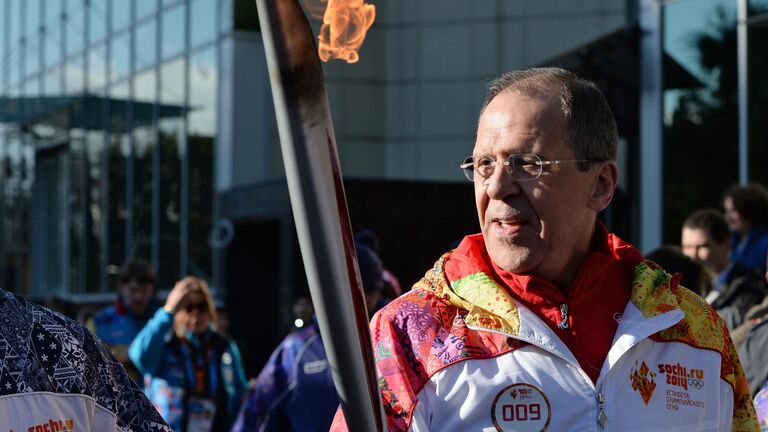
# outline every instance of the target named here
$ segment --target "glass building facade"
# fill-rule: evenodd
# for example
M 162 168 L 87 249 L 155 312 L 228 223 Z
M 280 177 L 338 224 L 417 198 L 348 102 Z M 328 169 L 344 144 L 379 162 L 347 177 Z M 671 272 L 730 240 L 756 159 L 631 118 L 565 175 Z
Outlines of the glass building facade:
M 168 289 L 181 274 L 211 277 L 213 259 L 207 240 L 213 217 L 214 150 L 216 146 L 220 48 L 224 34 L 232 31 L 232 3 L 228 0 L 1 0 L 0 5 L 0 96 L 0 197 L 0 284 L 32 297 L 111 291 L 109 275 L 131 254 L 149 258 L 159 270 L 159 289 Z
M 681 0 L 663 3 L 663 51 L 694 75 L 700 84 L 690 89 L 672 89 L 666 82 L 663 91 L 663 173 L 665 186 L 662 204 L 664 211 L 664 242 L 678 243 L 682 222 L 693 210 L 703 207 L 721 207 L 721 194 L 730 186 L 744 180 L 768 185 L 768 134 L 765 127 L 765 108 L 768 96 L 768 0 Z M 746 4 L 747 53 L 745 67 L 747 81 L 745 130 L 740 130 L 739 102 L 745 97 L 738 92 L 737 25 L 738 8 L 741 1 Z M 746 137 L 746 148 L 742 150 L 738 144 L 743 133 Z

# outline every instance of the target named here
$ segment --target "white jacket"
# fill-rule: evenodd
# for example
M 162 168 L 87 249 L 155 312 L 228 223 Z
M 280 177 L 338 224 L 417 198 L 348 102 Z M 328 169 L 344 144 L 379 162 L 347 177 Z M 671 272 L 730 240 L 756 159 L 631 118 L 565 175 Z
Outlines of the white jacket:
M 724 323 L 700 297 L 677 284 L 679 278 L 668 275 L 651 262 L 630 263 L 634 271 L 630 300 L 625 308 L 606 359 L 594 384 L 569 349 L 539 317 L 522 305 L 486 273 L 470 269 L 463 278 L 449 281 L 443 268 L 451 253 L 444 255 L 413 289 L 378 312 L 370 324 L 380 388 L 390 431 L 693 431 L 759 431 L 746 380 Z M 343 417 L 338 413 L 331 430 L 346 430 Z M 600 289 L 626 289 L 618 286 Z

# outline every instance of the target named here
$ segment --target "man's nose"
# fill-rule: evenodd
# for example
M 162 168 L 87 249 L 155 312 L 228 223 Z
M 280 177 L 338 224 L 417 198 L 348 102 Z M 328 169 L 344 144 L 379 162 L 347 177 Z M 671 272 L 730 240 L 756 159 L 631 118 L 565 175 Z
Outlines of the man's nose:
M 486 188 L 486 192 L 490 198 L 500 200 L 511 194 L 516 194 L 520 192 L 520 186 L 518 182 L 509 171 L 507 166 L 502 163 L 495 165 L 493 174 L 484 180 L 483 183 Z

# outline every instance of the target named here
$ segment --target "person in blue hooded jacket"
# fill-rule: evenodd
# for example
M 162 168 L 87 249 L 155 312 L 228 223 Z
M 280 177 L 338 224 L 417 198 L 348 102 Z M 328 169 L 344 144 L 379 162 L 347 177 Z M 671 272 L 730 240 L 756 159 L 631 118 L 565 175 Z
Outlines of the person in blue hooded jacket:
M 303 432 L 328 431 L 339 404 L 326 354 L 316 321 L 312 324 L 290 333 L 273 352 L 265 366 L 250 386 L 246 399 L 231 432 L 269 432 L 298 431 Z M 382 262 L 374 251 L 361 243 L 355 242 L 357 256 L 369 317 L 387 301 L 381 296 L 384 285 Z
M 155 297 L 155 288 L 156 278 L 154 269 L 149 262 L 141 258 L 131 258 L 122 265 L 117 276 L 118 294 L 114 302 L 98 312 L 88 324 L 89 329 L 108 345 L 111 351 L 124 367 L 134 381 L 141 383 L 140 377 L 135 367 L 128 357 L 127 351 L 129 346 L 137 335 L 160 306 Z
M 139 334 L 129 348 L 129 357 L 144 376 L 145 393 L 175 432 L 204 432 L 228 430 L 236 416 L 246 387 L 246 381 L 239 351 L 235 343 L 217 331 L 213 325 L 216 321 L 216 309 L 206 282 L 199 278 L 188 276 L 177 282 L 168 296 L 165 306 L 156 313 Z

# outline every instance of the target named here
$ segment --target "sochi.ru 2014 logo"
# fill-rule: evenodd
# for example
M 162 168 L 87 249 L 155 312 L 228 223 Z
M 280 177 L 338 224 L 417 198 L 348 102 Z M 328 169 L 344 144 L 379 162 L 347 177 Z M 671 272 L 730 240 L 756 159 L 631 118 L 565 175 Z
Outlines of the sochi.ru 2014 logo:
M 679 387 L 686 390 L 690 389 L 702 389 L 704 386 L 704 371 L 701 369 L 691 368 L 687 368 L 678 363 L 676 364 L 658 364 L 659 374 L 666 374 L 666 384 Z

